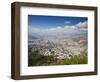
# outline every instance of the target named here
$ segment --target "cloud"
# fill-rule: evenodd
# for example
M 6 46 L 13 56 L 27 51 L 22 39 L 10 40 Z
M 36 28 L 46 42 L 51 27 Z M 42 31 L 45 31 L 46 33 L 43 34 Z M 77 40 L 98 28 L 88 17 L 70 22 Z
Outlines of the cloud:
M 67 24 L 71 24 L 71 22 L 70 21 L 66 21 L 63 23 Z
M 77 27 L 82 28 L 87 28 L 88 26 L 88 22 L 86 21 L 82 22 L 78 22 L 80 23 L 76 24 Z
M 65 25 L 64 28 L 67 29 L 76 29 L 78 28 L 74 25 L 70 26 L 69 25 Z
M 51 31 L 59 30 L 63 28 L 60 26 L 59 26 L 55 28 L 49 28 L 48 31 L 50 30 Z
M 55 29 L 57 28 L 51 28 L 47 30 L 53 31 L 57 30 Z
M 62 29 L 62 27 L 60 26 L 58 26 L 57 29 Z
M 29 32 L 32 33 L 53 33 L 57 32 L 55 33 L 66 32 L 78 32 L 80 30 L 87 30 L 87 25 L 88 27 L 87 22 L 87 21 L 83 22 L 80 22 L 74 25 L 66 25 L 63 27 L 59 26 L 50 28 L 45 28 L 47 29 L 33 27 L 29 26 Z

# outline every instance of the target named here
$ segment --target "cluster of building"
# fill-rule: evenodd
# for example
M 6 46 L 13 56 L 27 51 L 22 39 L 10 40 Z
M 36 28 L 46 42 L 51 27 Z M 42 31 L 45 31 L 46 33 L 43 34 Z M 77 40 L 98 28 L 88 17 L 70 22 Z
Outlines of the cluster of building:
M 86 50 L 86 48 L 87 48 L 85 44 L 84 46 L 81 40 L 80 40 L 77 42 L 76 42 L 72 39 L 62 39 L 64 40 L 58 39 L 52 39 L 50 40 L 46 40 L 42 41 L 44 40 L 40 41 L 41 40 L 37 41 L 39 40 L 35 41 L 34 40 L 31 44 L 30 42 L 30 46 L 32 47 L 32 50 L 33 52 L 37 50 L 39 51 L 39 54 L 46 56 L 50 56 L 51 55 L 59 59 L 63 59 L 67 58 L 71 59 L 70 58 L 75 55 L 79 55 L 82 51 Z M 84 41 L 86 41 L 85 39 Z M 81 45 L 80 43 L 81 41 Z

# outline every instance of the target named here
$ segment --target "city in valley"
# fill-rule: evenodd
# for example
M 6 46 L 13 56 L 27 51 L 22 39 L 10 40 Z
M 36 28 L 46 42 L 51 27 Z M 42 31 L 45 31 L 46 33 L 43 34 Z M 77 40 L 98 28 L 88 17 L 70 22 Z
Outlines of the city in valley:
M 76 36 L 71 38 L 69 37 L 61 37 L 59 38 L 55 37 L 57 38 L 53 37 L 48 37 L 43 39 L 42 37 L 42 39 L 38 38 L 31 37 L 32 39 L 30 40 L 28 45 L 31 50 L 31 52 L 32 52 L 34 53 L 29 56 L 32 58 L 34 59 L 32 60 L 36 59 L 32 57 L 34 57 L 36 56 L 32 56 L 36 54 L 37 55 L 36 58 L 37 56 L 37 61 L 39 61 L 38 57 L 39 58 L 41 59 L 44 55 L 44 57 L 47 57 L 48 61 L 50 56 L 50 58 L 53 57 L 51 60 L 51 62 L 53 62 L 52 64 L 56 64 L 57 62 L 57 60 L 64 60 L 64 59 L 68 60 L 72 60 L 72 58 L 76 57 L 76 59 L 79 55 L 81 61 L 81 54 L 83 58 L 84 57 L 87 57 L 87 40 L 86 35 L 83 36 Z M 77 65 L 78 61 L 77 59 L 76 62 Z M 82 63 L 87 63 L 86 62 L 86 61 Z M 76 63 L 75 62 L 73 63 L 72 64 Z M 83 62 L 80 62 L 78 63 L 81 63 Z M 62 64 L 64 64 L 63 62 Z M 65 64 L 67 64 L 66 62 Z M 53 61 L 54 59 L 54 62 Z M 44 64 L 45 66 L 45 63 Z

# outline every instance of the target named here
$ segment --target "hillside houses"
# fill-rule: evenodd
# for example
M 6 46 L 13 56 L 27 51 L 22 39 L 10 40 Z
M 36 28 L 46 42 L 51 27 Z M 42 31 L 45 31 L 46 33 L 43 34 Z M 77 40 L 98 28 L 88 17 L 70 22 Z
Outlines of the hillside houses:
M 71 39 L 57 39 L 43 40 L 45 41 L 41 40 L 43 41 L 39 40 L 35 41 L 31 41 L 31 43 L 29 43 L 29 46 L 31 46 L 33 52 L 37 50 L 38 50 L 40 55 L 49 56 L 51 55 L 59 59 L 69 58 L 70 60 L 70 56 L 71 57 L 75 55 L 79 55 L 82 51 L 87 50 L 87 49 L 86 45 L 84 45 L 83 45 L 85 41 L 85 44 L 86 44 L 86 39 L 83 39 L 83 37 L 81 41 L 79 37 L 78 39 L 80 40 L 78 41 L 77 42 L 70 38 Z

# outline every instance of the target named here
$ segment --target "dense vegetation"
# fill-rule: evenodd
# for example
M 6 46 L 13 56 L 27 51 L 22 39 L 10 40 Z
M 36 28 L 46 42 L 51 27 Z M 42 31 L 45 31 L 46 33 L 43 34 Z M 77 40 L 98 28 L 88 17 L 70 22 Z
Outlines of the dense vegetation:
M 33 52 L 32 53 L 32 48 L 29 47 L 28 52 L 28 66 L 42 66 L 55 65 L 65 65 L 78 64 L 86 64 L 87 62 L 87 55 L 84 50 L 84 52 L 81 52 L 81 54 L 73 56 L 71 56 L 69 60 L 69 58 L 61 59 L 59 59 L 51 55 L 50 56 L 46 56 L 40 55 L 38 50 L 37 50 Z

